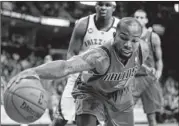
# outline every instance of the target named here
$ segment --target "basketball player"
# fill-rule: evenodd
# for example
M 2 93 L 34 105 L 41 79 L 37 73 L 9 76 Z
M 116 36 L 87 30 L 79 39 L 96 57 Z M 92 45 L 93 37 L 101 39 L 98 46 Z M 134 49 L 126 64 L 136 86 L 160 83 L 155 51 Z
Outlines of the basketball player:
M 143 10 L 137 10 L 134 14 L 134 16 L 141 24 L 143 28 L 143 32 L 141 38 L 142 40 L 143 38 L 144 42 L 148 44 L 149 50 L 149 55 L 145 61 L 144 65 L 145 64 L 149 67 L 153 68 L 153 73 L 155 76 L 156 80 L 152 80 L 154 79 L 146 72 L 145 68 L 141 68 L 135 77 L 135 83 L 133 92 L 134 98 L 134 102 L 136 103 L 140 96 L 143 104 L 144 111 L 147 115 L 148 123 L 149 121 L 149 126 L 156 126 L 155 112 L 160 111 L 162 108 L 162 97 L 161 91 L 158 80 L 161 76 L 163 67 L 162 57 L 161 42 L 159 37 L 157 34 L 146 28 L 146 24 L 148 23 L 147 13 Z
M 68 59 L 73 56 L 83 52 L 91 47 L 95 47 L 103 44 L 110 41 L 113 41 L 115 32 L 116 32 L 116 28 L 119 21 L 120 20 L 116 18 L 112 16 L 112 15 L 115 10 L 116 4 L 115 2 L 105 1 L 101 1 L 96 3 L 95 10 L 96 8 L 96 14 L 93 14 L 86 17 L 84 17 L 78 20 L 75 26 L 71 39 L 68 51 L 67 56 Z M 61 113 L 59 112 L 58 113 L 63 115 L 63 118 L 58 116 L 58 114 L 55 115 L 56 119 L 53 122 L 53 126 L 57 125 L 60 126 L 64 126 L 67 122 L 67 120 L 74 121 L 75 121 L 75 106 L 74 99 L 71 94 L 76 80 L 79 74 L 78 73 L 69 76 L 67 84 L 62 95 L 61 104 L 59 110 L 60 111 L 61 109 Z
M 18 84 L 19 81 L 24 78 L 45 79 L 58 79 L 66 76 L 70 74 L 81 72 L 78 78 L 73 91 L 73 97 L 75 98 L 76 110 L 76 118 L 77 126 L 96 126 L 97 122 L 104 126 L 134 126 L 133 115 L 133 100 L 132 93 L 129 87 L 133 82 L 134 76 L 142 64 L 143 62 L 144 56 L 142 52 L 142 46 L 140 45 L 141 41 L 140 37 L 142 33 L 142 26 L 136 19 L 129 17 L 120 20 L 119 24 L 117 26 L 115 38 L 113 43 L 107 43 L 102 46 L 88 49 L 87 51 L 78 55 L 74 56 L 67 60 L 63 60 L 53 61 L 49 63 L 44 64 L 37 67 L 26 70 L 22 72 L 12 79 L 9 84 L 10 85 L 14 83 Z

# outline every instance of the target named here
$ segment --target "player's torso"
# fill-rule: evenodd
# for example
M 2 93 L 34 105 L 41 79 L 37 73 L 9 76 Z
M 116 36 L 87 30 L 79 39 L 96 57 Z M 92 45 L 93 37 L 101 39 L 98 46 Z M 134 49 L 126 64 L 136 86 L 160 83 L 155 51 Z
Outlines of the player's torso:
M 116 32 L 116 28 L 119 21 L 120 20 L 114 17 L 113 18 L 113 22 L 110 28 L 109 27 L 106 31 L 98 30 L 96 26 L 94 21 L 95 15 L 96 14 L 93 14 L 88 16 L 88 24 L 86 32 L 84 37 L 83 42 L 80 53 L 83 52 L 92 47 L 96 47 L 104 44 L 108 42 L 112 42 L 114 39 L 114 33 Z
M 80 50 L 79 53 L 81 53 L 89 49 L 90 48 L 100 46 L 108 42 L 112 42 L 114 39 L 114 35 L 112 35 L 116 32 L 116 28 L 119 21 L 120 20 L 114 17 L 113 18 L 113 22 L 110 28 L 106 31 L 102 31 L 97 29 L 95 24 L 94 22 L 94 18 L 95 14 L 91 14 L 93 15 L 89 15 L 87 20 L 88 23 L 87 24 L 86 32 L 84 36 L 82 45 Z M 75 73 L 77 74 L 73 74 L 69 76 L 68 83 L 74 84 L 74 83 L 76 80 L 79 74 L 80 73 Z
M 87 85 L 91 85 L 94 89 L 99 90 L 105 93 L 108 93 L 113 92 L 117 90 L 122 89 L 126 87 L 131 83 L 133 78 L 140 66 L 141 62 L 139 57 L 139 53 L 138 51 L 134 53 L 133 54 L 131 58 L 129 59 L 128 63 L 124 66 L 120 61 L 116 53 L 112 47 L 110 50 L 111 59 L 111 63 L 109 68 L 106 74 L 100 77 L 101 78 L 96 77 L 99 75 L 92 74 L 94 75 L 90 77 L 87 82 Z M 95 80 L 95 78 L 98 78 L 98 79 Z

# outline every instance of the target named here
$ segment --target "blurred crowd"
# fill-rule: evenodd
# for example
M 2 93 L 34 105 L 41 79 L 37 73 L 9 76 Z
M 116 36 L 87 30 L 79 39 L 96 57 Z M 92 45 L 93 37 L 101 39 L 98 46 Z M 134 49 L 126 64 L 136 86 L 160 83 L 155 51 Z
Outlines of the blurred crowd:
M 87 13 L 88 14 L 92 13 L 90 8 L 87 9 L 78 2 L 73 1 L 69 2 L 64 1 L 62 2 L 50 2 L 45 1 L 37 2 L 33 1 L 23 2 L 9 2 L 7 1 L 2 3 L 2 9 L 4 9 L 17 12 L 28 14 L 35 16 L 41 16 L 58 17 L 67 19 L 71 21 L 74 21 L 79 18 L 83 16 Z
M 26 40 L 26 37 L 22 35 L 17 34 L 15 35 L 11 35 L 11 37 L 3 38 L 2 44 L 1 57 L 1 83 L 1 90 L 3 90 L 5 86 L 4 85 L 15 75 L 21 71 L 25 69 L 37 66 L 43 63 L 58 59 L 59 58 L 55 58 L 42 48 L 33 48 L 24 44 Z M 42 16 L 57 17 L 67 19 L 73 22 L 83 16 L 90 14 L 94 12 L 94 7 L 83 5 L 78 2 L 73 1 L 69 2 L 61 1 L 63 2 L 49 2 L 43 1 L 39 2 L 31 1 L 26 2 L 6 1 L 7 2 L 2 2 L 1 7 L 3 9 L 31 15 L 36 16 Z M 171 63 L 165 62 L 166 61 L 172 61 L 167 59 L 173 58 L 168 53 L 168 56 L 164 53 L 164 64 L 165 66 L 164 75 L 161 80 L 161 85 L 163 88 L 163 95 L 165 103 L 164 106 L 164 112 L 159 114 L 157 117 L 159 122 L 163 122 L 167 120 L 170 121 L 179 121 L 179 96 L 178 98 L 179 92 L 179 82 L 175 68 L 171 70 L 169 68 L 165 68 L 169 66 L 173 67 Z M 54 81 L 50 81 L 42 80 L 49 94 L 49 103 L 50 115 L 52 115 L 53 110 L 53 106 L 57 105 L 62 93 L 64 87 L 66 83 L 66 78 Z M 165 38 L 163 40 L 164 31 L 167 24 L 165 19 L 169 20 L 169 16 L 165 16 L 171 12 L 169 7 L 168 10 L 164 7 L 160 5 L 159 7 L 159 11 L 154 9 L 153 11 L 157 16 L 157 18 L 153 17 L 153 28 L 160 36 L 164 44 L 163 44 L 165 48 L 163 48 L 164 52 L 169 52 L 172 51 L 167 51 L 166 47 L 169 47 L 164 42 L 169 40 Z M 150 8 L 150 6 L 154 8 L 153 4 L 146 4 L 146 2 L 138 2 L 138 4 L 134 3 L 121 2 L 117 2 L 118 5 L 116 9 L 119 13 L 115 13 L 116 16 L 121 17 L 129 15 L 134 11 L 129 9 L 130 8 L 136 9 L 130 6 L 136 5 L 136 8 L 140 7 L 145 5 Z M 5 35 L 5 28 L 2 29 Z M 174 44 L 173 47 L 179 47 Z M 52 83 L 50 87 L 49 88 L 49 83 Z M 170 49 L 173 48 L 170 45 Z M 164 19 L 161 21 L 162 17 Z M 171 38 L 168 39 L 171 41 Z

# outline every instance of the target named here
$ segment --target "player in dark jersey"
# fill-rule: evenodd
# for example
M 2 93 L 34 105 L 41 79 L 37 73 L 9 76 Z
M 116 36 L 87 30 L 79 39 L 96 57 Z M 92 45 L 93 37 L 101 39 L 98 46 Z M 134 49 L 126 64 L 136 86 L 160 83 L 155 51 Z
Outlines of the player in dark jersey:
M 151 68 L 154 76 L 154 78 L 147 73 L 145 69 L 145 68 L 142 67 L 136 75 L 134 88 L 133 92 L 134 100 L 135 104 L 139 98 L 141 98 L 143 105 L 144 111 L 147 115 L 149 126 L 156 126 L 155 112 L 160 112 L 162 108 L 162 94 L 160 85 L 158 81 L 161 76 L 163 67 L 162 56 L 161 42 L 159 36 L 150 29 L 148 29 L 147 30 L 146 25 L 148 22 L 147 13 L 143 10 L 139 9 L 141 10 L 137 10 L 134 14 L 134 17 L 140 22 L 143 28 L 143 32 L 141 37 L 147 45 L 148 45 L 149 51 L 148 55 L 144 63 L 147 66 Z
M 129 87 L 133 82 L 134 76 L 142 64 L 143 63 L 144 55 L 142 55 L 142 46 L 140 45 L 141 41 L 140 37 L 142 33 L 142 26 L 136 19 L 129 17 L 126 18 L 123 18 L 117 26 L 115 38 L 113 43 L 108 43 L 102 46 L 90 49 L 83 53 L 79 55 L 74 56 L 67 60 L 63 60 L 53 61 L 49 63 L 41 65 L 37 67 L 26 70 L 22 72 L 12 79 L 9 83 L 10 86 L 13 82 L 17 84 L 22 79 L 31 76 L 31 78 L 38 79 L 42 78 L 45 79 L 58 79 L 77 72 L 81 72 L 78 78 L 74 88 L 73 95 L 76 101 L 76 118 L 77 126 L 96 126 L 97 122 L 104 126 L 118 126 L 116 125 L 125 126 L 134 126 L 133 115 L 133 102 L 132 93 Z
M 67 59 L 75 55 L 77 55 L 83 52 L 92 47 L 96 47 L 102 45 L 107 42 L 111 40 L 114 40 L 114 35 L 112 35 L 116 32 L 116 28 L 119 21 L 116 17 L 112 16 L 114 11 L 115 11 L 116 4 L 113 0 L 113 2 L 109 1 L 98 1 L 100 2 L 96 2 L 95 9 L 96 9 L 96 13 L 95 13 L 81 18 L 76 22 L 70 42 L 68 51 L 67 55 Z M 67 122 L 67 120 L 74 121 L 75 121 L 75 105 L 74 101 L 75 101 L 71 93 L 75 84 L 75 82 L 79 74 L 80 73 L 76 73 L 69 76 L 68 75 L 68 79 L 67 84 L 66 84 L 61 98 L 59 107 L 54 115 L 54 119 L 52 123 L 53 126 L 64 126 Z

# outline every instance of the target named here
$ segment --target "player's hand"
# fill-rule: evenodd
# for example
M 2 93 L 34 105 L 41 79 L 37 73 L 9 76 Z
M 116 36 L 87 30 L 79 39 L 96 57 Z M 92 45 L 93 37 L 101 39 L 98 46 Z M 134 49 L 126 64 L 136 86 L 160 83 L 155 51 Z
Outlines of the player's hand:
M 154 78 L 155 81 L 158 81 L 158 78 L 156 76 L 156 69 L 152 67 L 148 67 L 147 65 L 143 64 L 142 67 L 144 67 L 147 71 L 147 72 L 150 76 Z
M 156 71 L 155 74 L 156 79 L 159 80 L 161 76 L 161 72 L 160 71 Z
M 155 68 L 150 68 L 150 71 L 148 72 L 150 76 L 152 76 L 156 82 L 158 79 L 156 76 L 156 72 Z
M 9 82 L 7 86 L 8 89 L 12 84 L 16 83 L 14 84 L 18 84 L 22 79 L 39 79 L 40 80 L 39 76 L 37 75 L 35 71 L 31 69 L 26 69 L 28 70 L 25 70 L 21 72 L 12 78 Z
M 152 76 L 155 76 L 156 72 L 155 68 L 150 68 L 149 74 Z

